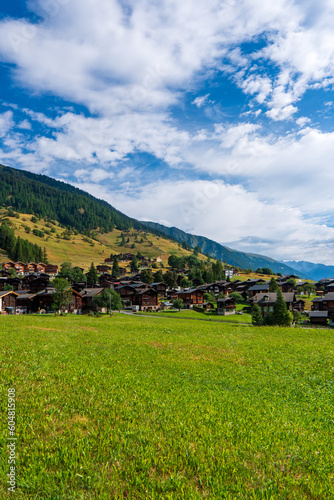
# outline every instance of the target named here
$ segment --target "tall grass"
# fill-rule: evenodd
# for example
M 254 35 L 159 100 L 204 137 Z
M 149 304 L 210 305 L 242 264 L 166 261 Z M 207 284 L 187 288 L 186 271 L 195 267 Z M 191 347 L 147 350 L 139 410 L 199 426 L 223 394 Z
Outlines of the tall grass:
M 116 315 L 112 318 L 66 317 L 0 317 L 2 417 L 4 431 L 1 435 L 2 450 L 6 450 L 6 397 L 8 387 L 15 387 L 17 396 L 17 484 L 16 499 L 215 499 L 334 499 L 333 390 L 333 332 L 329 330 L 262 328 L 196 321 L 183 321 Z M 5 459 L 1 463 L 2 478 L 0 498 L 9 498 L 6 485 L 7 463 Z

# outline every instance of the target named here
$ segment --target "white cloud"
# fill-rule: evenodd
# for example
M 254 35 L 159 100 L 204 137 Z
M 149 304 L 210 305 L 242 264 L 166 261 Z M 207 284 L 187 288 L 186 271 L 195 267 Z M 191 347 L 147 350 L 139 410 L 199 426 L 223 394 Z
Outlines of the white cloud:
M 217 240 L 234 242 L 242 247 L 279 255 L 296 258 L 293 252 L 308 253 L 307 245 L 319 250 L 324 259 L 330 259 L 332 230 L 318 221 L 306 221 L 305 216 L 326 217 L 334 208 L 331 190 L 334 179 L 334 134 L 312 128 L 310 118 L 296 114 L 306 90 L 330 89 L 334 82 L 334 9 L 331 1 L 321 0 L 317 3 L 282 0 L 243 0 L 239 2 L 216 0 L 205 2 L 166 0 L 155 2 L 148 0 L 131 0 L 126 4 L 113 0 L 88 0 L 59 0 L 53 3 L 31 0 L 28 5 L 42 17 L 36 25 L 23 20 L 5 18 L 0 21 L 0 59 L 11 64 L 15 83 L 38 95 L 49 93 L 90 110 L 90 117 L 77 113 L 66 105 L 55 118 L 28 108 L 19 111 L 17 104 L 10 104 L 11 110 L 0 115 L 1 159 L 30 170 L 65 175 L 61 167 L 73 168 L 74 174 L 93 194 L 107 198 L 130 215 L 166 220 Z M 230 123 L 224 116 L 213 128 L 200 124 L 197 131 L 183 130 L 181 121 L 173 118 L 172 108 L 183 104 L 185 92 L 198 94 L 192 104 L 204 110 L 211 94 L 203 83 L 221 71 L 228 75 L 247 97 L 251 110 L 244 113 L 250 123 Z M 141 176 L 143 168 L 129 165 L 129 156 L 138 153 L 147 153 L 164 162 L 160 169 L 172 167 L 167 181 L 140 186 L 160 173 Z M 300 132 L 276 135 L 275 128 L 281 122 L 290 122 L 293 131 L 298 125 Z M 107 181 L 123 179 L 117 195 L 109 195 Z M 22 133 L 38 124 L 38 133 L 32 141 L 27 141 Z M 193 179 L 204 174 L 219 179 L 208 184 Z M 251 43 L 265 41 L 265 47 L 259 50 Z M 133 180 L 137 175 L 138 192 L 133 191 Z M 192 181 L 180 181 L 181 176 L 192 176 Z M 266 119 L 275 123 L 263 128 Z M 219 214 L 230 214 L 221 222 Z M 12 131 L 16 123 L 21 133 Z M 333 103 L 327 99 L 324 104 L 328 107 Z M 203 201 L 203 191 L 209 202 Z M 249 43 L 248 51 L 242 48 Z
M 199 108 L 203 106 L 207 101 L 210 94 L 207 94 L 203 96 L 198 96 L 198 97 L 194 99 L 193 104 L 194 104 Z
M 296 255 L 301 259 L 310 260 L 319 259 L 323 262 L 332 262 L 334 258 L 332 243 L 334 239 L 334 229 L 327 226 L 316 220 L 305 220 L 300 210 L 278 203 L 270 204 L 260 201 L 256 194 L 248 192 L 240 185 L 231 186 L 222 182 L 194 181 L 189 180 L 167 183 L 151 183 L 139 189 L 130 189 L 130 193 L 101 191 L 93 184 L 75 184 L 79 187 L 88 190 L 92 194 L 101 196 L 126 213 L 141 220 L 153 220 L 171 226 L 177 221 L 177 227 L 194 234 L 203 235 L 238 249 L 267 254 L 278 259 L 285 258 L 295 259 Z
M 14 124 L 13 119 L 13 115 L 12 111 L 7 111 L 7 112 L 0 114 L 0 137 L 5 137 L 10 129 L 12 128 Z

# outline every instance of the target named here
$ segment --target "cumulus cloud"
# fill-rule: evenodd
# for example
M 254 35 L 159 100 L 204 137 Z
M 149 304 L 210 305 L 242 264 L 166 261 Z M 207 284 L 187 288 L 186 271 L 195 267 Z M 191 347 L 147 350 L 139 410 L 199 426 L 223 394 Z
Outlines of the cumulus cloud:
M 15 88 L 24 87 L 32 96 L 54 95 L 59 99 L 61 109 L 41 111 L 6 103 L 7 111 L 0 115 L 1 158 L 8 163 L 35 171 L 68 176 L 99 197 L 103 197 L 134 217 L 157 219 L 244 248 L 290 258 L 308 254 L 310 247 L 318 249 L 325 260 L 332 258 L 330 247 L 332 229 L 323 225 L 323 221 L 334 208 L 332 197 L 334 150 L 334 133 L 315 128 L 314 123 L 300 107 L 306 92 L 332 89 L 334 81 L 334 7 L 326 0 L 315 3 L 284 0 L 255 0 L 195 2 L 191 0 L 133 1 L 99 0 L 98 5 L 92 0 L 59 0 L 52 2 L 30 0 L 28 5 L 39 17 L 38 22 L 6 17 L 0 21 L 0 60 L 10 65 Z M 205 85 L 214 80 L 213 89 L 221 79 L 239 87 L 248 105 L 240 111 L 243 121 L 231 119 L 228 111 L 219 109 L 230 104 L 227 90 L 222 104 L 213 102 L 218 93 Z M 203 123 L 186 125 L 174 111 L 178 107 L 185 114 L 187 96 L 191 95 L 192 113 L 203 114 Z M 131 164 L 131 155 L 150 154 L 161 166 L 151 170 L 147 166 Z M 213 105 L 214 113 L 204 113 L 208 102 Z M 327 96 L 323 105 L 328 109 L 333 105 Z M 112 188 L 116 178 L 118 183 L 117 193 Z M 275 127 L 281 125 L 281 131 L 278 135 Z
M 193 234 L 204 235 L 223 244 L 242 250 L 256 252 L 269 255 L 278 259 L 287 258 L 294 259 L 297 254 L 300 259 L 312 260 L 317 259 L 329 263 L 333 261 L 334 253 L 332 246 L 334 235 L 334 229 L 313 219 L 305 219 L 301 211 L 278 203 L 268 203 L 261 201 L 255 193 L 247 192 L 242 185 L 230 185 L 220 181 L 192 181 L 188 180 L 169 183 L 161 182 L 148 184 L 139 189 L 133 187 L 127 195 L 118 191 L 111 193 L 104 189 L 103 198 L 130 215 L 142 220 L 153 220 L 169 226 L 175 225 Z M 97 195 L 99 189 L 93 184 L 76 182 L 76 186 L 87 190 L 92 194 Z

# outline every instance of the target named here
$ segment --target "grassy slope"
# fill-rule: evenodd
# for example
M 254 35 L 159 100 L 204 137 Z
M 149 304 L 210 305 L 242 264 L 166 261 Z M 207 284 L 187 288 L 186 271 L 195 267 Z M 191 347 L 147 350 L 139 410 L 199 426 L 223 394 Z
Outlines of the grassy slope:
M 178 243 L 147 233 L 147 239 L 144 239 L 143 243 L 139 243 L 143 234 L 133 230 L 128 233 L 124 232 L 127 240 L 128 236 L 130 240 L 125 246 L 120 246 L 121 236 L 121 231 L 116 229 L 110 233 L 104 234 L 97 234 L 98 241 L 90 240 L 94 243 L 93 247 L 89 242 L 85 241 L 83 235 L 75 235 L 71 236 L 71 241 L 61 239 L 57 239 L 56 234 L 62 235 L 64 229 L 57 225 L 54 226 L 57 232 L 43 238 L 25 232 L 24 225 L 41 230 L 46 227 L 43 219 L 39 221 L 35 224 L 31 222 L 31 215 L 27 214 L 20 214 L 20 219 L 12 217 L 8 219 L 14 224 L 15 234 L 34 243 L 46 248 L 49 260 L 49 262 L 58 265 L 65 261 L 71 261 L 73 265 L 77 265 L 87 269 L 93 261 L 95 265 L 102 263 L 112 253 L 123 253 L 127 252 L 136 253 L 139 251 L 144 255 L 148 257 L 159 257 L 161 249 L 161 254 L 164 265 L 166 266 L 169 255 L 173 253 L 187 256 L 193 253 L 183 249 Z M 5 254 L 0 252 L 0 263 L 4 261 L 8 258 Z M 132 234 L 137 233 L 138 243 Z M 135 249 L 131 249 L 132 242 L 136 245 Z M 0 218 L 4 211 L 0 209 Z M 120 267 L 125 267 L 121 263 Z
M 333 343 L 334 332 L 330 330 L 307 330 L 242 326 L 203 322 L 188 322 L 116 315 L 112 319 L 81 317 L 1 317 L 1 390 L 5 399 L 8 387 L 15 387 L 17 395 L 17 455 L 18 489 L 14 495 L 17 500 L 42 498 L 67 500 L 82 499 L 179 499 L 333 499 L 334 466 L 332 369 L 334 360 Z M 3 430 L 0 437 L 2 448 L 6 447 L 6 408 L 4 403 L 1 407 Z M 0 498 L 10 498 L 3 480 L 0 487 Z M 6 477 L 8 465 L 1 461 L 2 477 Z

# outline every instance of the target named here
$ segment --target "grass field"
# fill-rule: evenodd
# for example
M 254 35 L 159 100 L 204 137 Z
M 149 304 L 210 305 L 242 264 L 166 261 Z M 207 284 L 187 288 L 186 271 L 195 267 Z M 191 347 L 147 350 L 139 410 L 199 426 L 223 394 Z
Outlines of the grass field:
M 115 314 L 112 318 L 68 317 L 0 317 L 1 358 L 2 422 L 1 444 L 4 451 L 7 444 L 7 389 L 14 386 L 16 392 L 17 434 L 17 489 L 13 497 L 20 500 L 39 499 L 144 499 L 334 499 L 333 387 L 334 333 L 329 330 L 267 328 L 171 319 L 136 317 Z M 3 459 L 0 463 L 2 475 L 0 499 L 10 498 L 5 482 L 9 465 Z
M 221 322 L 244 323 L 251 323 L 251 315 L 246 313 L 241 315 L 232 315 L 220 316 L 215 313 L 205 312 L 199 312 L 190 309 L 178 311 L 173 309 L 160 312 L 153 313 L 141 312 L 137 312 L 136 315 L 152 315 L 152 317 L 160 317 L 180 319 L 193 319 L 207 321 Z

